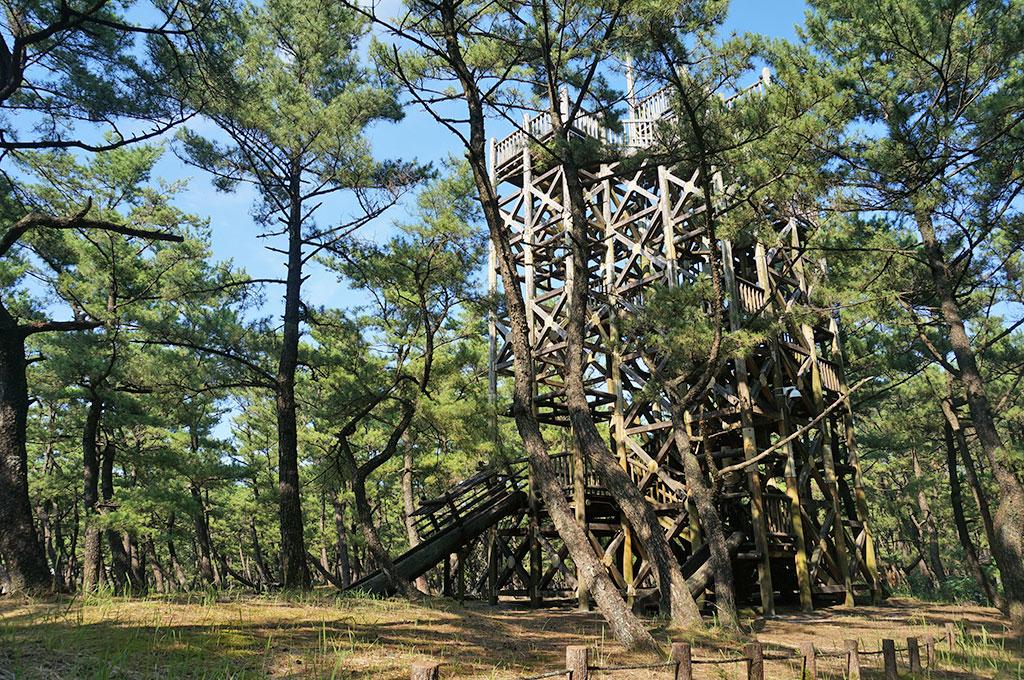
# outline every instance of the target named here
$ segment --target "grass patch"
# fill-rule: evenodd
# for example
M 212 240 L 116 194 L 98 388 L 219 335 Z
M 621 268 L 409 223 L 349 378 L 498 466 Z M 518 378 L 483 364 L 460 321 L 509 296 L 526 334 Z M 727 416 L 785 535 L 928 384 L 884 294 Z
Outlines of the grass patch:
M 562 667 L 566 644 L 590 644 L 595 664 L 612 665 L 651 662 L 658 659 L 624 652 L 608 635 L 600 616 L 567 609 L 530 610 L 433 599 L 414 604 L 399 600 L 348 596 L 326 591 L 255 596 L 211 591 L 133 599 L 105 594 L 49 601 L 0 600 L 0 678 L 165 678 L 236 679 L 266 677 L 397 680 L 407 678 L 410 664 L 428 657 L 442 662 L 444 678 L 467 677 L 506 679 Z M 1024 678 L 1021 637 L 1010 634 L 993 610 L 976 607 L 954 607 L 896 599 L 885 606 L 854 609 L 824 609 L 812 614 L 786 613 L 768 622 L 747 617 L 743 634 L 712 627 L 700 632 L 670 631 L 652 620 L 658 640 L 688 639 L 697 658 L 733 657 L 753 635 L 771 651 L 794 649 L 809 638 L 822 650 L 842 649 L 844 638 L 858 638 L 863 650 L 879 649 L 881 638 L 892 637 L 903 647 L 907 635 L 940 634 L 945 621 L 958 620 L 962 633 L 956 650 L 938 649 L 942 671 L 924 675 L 933 678 Z M 742 664 L 701 668 L 700 678 L 740 678 L 744 672 Z M 798 663 L 775 661 L 766 667 L 769 678 L 800 678 Z M 842 678 L 839 660 L 820 660 L 819 678 Z M 880 677 L 881 657 L 865 657 L 865 678 Z M 649 680 L 671 677 L 667 669 L 643 674 Z M 634 673 L 607 673 L 608 678 L 639 677 Z M 904 657 L 900 666 L 907 677 Z

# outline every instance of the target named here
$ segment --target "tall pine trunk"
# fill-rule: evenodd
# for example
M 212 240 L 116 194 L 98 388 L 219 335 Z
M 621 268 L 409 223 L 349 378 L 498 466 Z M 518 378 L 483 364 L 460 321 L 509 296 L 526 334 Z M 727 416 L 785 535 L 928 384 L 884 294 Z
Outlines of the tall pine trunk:
M 51 588 L 51 578 L 44 551 L 34 523 L 29 495 L 26 432 L 28 405 L 24 335 L 6 309 L 0 304 L 0 528 L 0 552 L 8 573 L 8 589 L 17 592 L 42 592 Z
M 83 462 L 83 516 L 84 524 L 83 561 L 83 591 L 90 592 L 98 588 L 103 578 L 102 569 L 101 537 L 98 520 L 100 464 L 97 439 L 99 424 L 103 407 L 103 400 L 94 393 L 89 403 L 82 438 Z
M 298 161 L 294 161 L 289 186 L 290 212 L 288 218 L 288 255 L 282 340 L 276 379 L 276 398 L 275 402 L 278 438 L 279 476 L 279 520 L 281 540 L 281 557 L 282 583 L 285 588 L 310 589 L 311 578 L 307 562 L 302 514 L 298 465 L 297 425 L 295 387 L 300 331 L 302 270 L 303 261 L 301 188 Z

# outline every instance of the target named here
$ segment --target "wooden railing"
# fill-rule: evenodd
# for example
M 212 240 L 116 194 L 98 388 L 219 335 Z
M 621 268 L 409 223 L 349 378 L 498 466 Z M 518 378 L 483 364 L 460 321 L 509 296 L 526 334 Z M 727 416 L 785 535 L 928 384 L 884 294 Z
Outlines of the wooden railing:
M 642 149 L 655 145 L 658 123 L 664 120 L 670 120 L 676 115 L 673 106 L 673 86 L 666 86 L 637 101 L 633 108 L 633 117 L 625 121 L 625 131 L 619 135 L 602 125 L 600 117 L 584 111 L 574 119 L 572 129 L 574 133 L 620 146 L 626 149 Z M 553 129 L 550 112 L 543 112 L 526 121 L 522 127 L 494 144 L 495 168 L 500 168 L 515 160 L 529 144 L 531 139 L 542 140 L 549 136 Z M 723 99 L 724 106 L 731 107 L 739 99 L 750 94 L 763 93 L 770 82 L 770 74 L 766 67 L 753 84 Z

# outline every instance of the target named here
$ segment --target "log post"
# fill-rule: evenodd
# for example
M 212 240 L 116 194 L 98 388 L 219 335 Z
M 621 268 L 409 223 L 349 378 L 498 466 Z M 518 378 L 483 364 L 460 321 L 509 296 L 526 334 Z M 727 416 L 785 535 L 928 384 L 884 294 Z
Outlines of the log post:
M 803 667 L 802 680 L 816 680 L 816 650 L 813 642 L 809 641 L 801 643 L 801 650 L 803 658 Z
M 954 650 L 957 636 L 956 633 L 956 628 L 955 624 L 951 622 L 947 622 L 945 625 L 945 629 L 946 643 L 951 653 Z
M 744 652 L 747 658 L 748 680 L 764 680 L 764 667 L 763 650 L 762 646 L 758 641 L 745 645 Z
M 566 646 L 566 669 L 571 675 L 572 680 L 589 680 L 589 647 L 580 645 Z
M 912 636 L 907 638 L 907 645 L 909 666 L 912 673 L 921 673 L 922 669 L 921 662 L 919 643 L 917 638 Z
M 860 671 L 858 644 L 857 640 L 844 640 L 847 659 L 847 672 L 846 676 L 847 680 L 860 680 L 861 676 Z
M 888 639 L 882 639 L 882 652 L 884 667 L 884 674 L 885 680 L 898 680 L 897 668 L 896 653 L 894 640 Z
M 439 680 L 439 668 L 440 664 L 435 662 L 418 662 L 411 665 L 410 680 Z
M 676 662 L 676 667 L 674 676 L 675 680 L 692 680 L 692 653 L 690 644 L 685 642 L 673 642 L 671 648 L 671 659 Z
M 925 658 L 928 670 L 932 670 L 936 667 L 935 660 L 935 640 L 933 635 L 927 635 L 924 637 L 925 653 Z
M 493 526 L 488 531 L 488 537 L 487 556 L 488 562 L 487 587 L 489 604 L 493 606 L 498 604 L 498 564 L 497 527 Z

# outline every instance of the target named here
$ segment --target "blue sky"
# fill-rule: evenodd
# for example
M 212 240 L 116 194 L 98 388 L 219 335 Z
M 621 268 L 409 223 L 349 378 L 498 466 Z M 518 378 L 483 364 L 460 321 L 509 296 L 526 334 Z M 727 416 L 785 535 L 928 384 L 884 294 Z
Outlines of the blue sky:
M 214 258 L 232 260 L 255 277 L 278 277 L 283 275 L 284 264 L 280 255 L 266 250 L 266 240 L 254 238 L 260 231 L 250 216 L 257 196 L 251 188 L 243 187 L 233 193 L 216 192 L 208 176 L 186 165 L 169 152 L 156 167 L 156 176 L 169 180 L 188 179 L 188 187 L 176 201 L 182 209 L 211 220 Z M 439 163 L 452 154 L 461 152 L 454 138 L 420 110 L 409 109 L 404 120 L 396 124 L 380 125 L 369 130 L 369 137 L 379 157 L 414 157 L 423 162 Z M 727 30 L 739 33 L 756 32 L 774 37 L 795 38 L 794 26 L 802 22 L 806 4 L 798 0 L 734 0 L 730 5 Z M 305 285 L 305 298 L 310 304 L 343 307 L 359 303 L 359 296 L 346 288 L 332 275 L 314 264 L 309 269 L 310 277 Z M 403 206 L 397 206 L 392 212 L 363 231 L 362 236 L 370 238 L 388 233 L 393 223 L 407 217 Z M 266 292 L 266 314 L 279 314 L 281 292 L 272 288 Z M 200 121 L 192 126 L 203 134 L 217 137 L 216 128 Z M 329 214 L 325 212 L 322 218 L 329 219 Z

